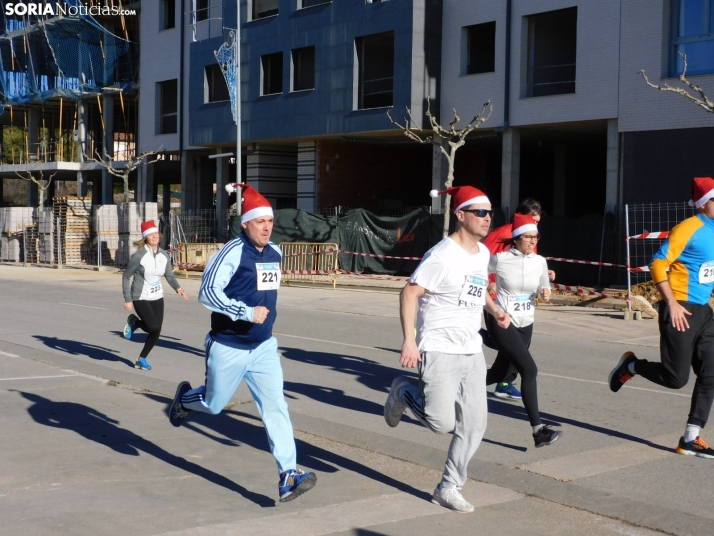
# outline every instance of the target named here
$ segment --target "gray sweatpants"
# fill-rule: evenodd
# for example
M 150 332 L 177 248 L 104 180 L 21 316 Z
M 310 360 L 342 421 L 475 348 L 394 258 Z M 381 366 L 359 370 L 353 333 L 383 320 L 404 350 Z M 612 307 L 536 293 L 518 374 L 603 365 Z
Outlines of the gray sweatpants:
M 419 364 L 420 388 L 410 385 L 404 387 L 398 394 L 400 400 L 410 408 L 417 419 L 434 432 L 442 434 L 453 432 L 441 485 L 447 488 L 462 488 L 466 482 L 468 464 L 480 444 L 486 429 L 487 419 L 487 405 L 485 380 L 486 366 L 483 353 L 467 355 L 447 354 L 436 352 L 424 352 L 421 356 L 422 360 Z

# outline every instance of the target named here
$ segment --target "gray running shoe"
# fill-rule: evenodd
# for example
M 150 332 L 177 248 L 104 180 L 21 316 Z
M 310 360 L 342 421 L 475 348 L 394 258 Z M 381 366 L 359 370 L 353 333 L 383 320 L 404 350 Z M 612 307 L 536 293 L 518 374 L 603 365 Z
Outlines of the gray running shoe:
M 459 513 L 469 513 L 474 511 L 474 506 L 464 499 L 460 492 L 457 488 L 442 488 L 441 486 L 437 486 L 432 497 L 432 503 L 438 504 Z
M 384 417 L 387 424 L 391 427 L 396 427 L 399 423 L 403 414 L 406 409 L 406 405 L 399 399 L 398 394 L 399 391 L 403 386 L 408 385 L 408 381 L 403 376 L 397 376 L 392 382 L 388 396 L 384 406 Z
M 563 432 L 554 430 L 548 426 L 545 425 L 540 428 L 538 432 L 533 434 L 536 449 L 544 446 L 551 445 L 561 437 L 562 433 Z

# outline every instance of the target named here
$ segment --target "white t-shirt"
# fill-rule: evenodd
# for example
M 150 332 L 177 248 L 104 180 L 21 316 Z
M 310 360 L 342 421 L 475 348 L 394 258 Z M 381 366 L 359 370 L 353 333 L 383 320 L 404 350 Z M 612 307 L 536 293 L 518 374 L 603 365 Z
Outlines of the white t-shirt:
M 511 315 L 511 323 L 516 327 L 526 327 L 534 322 L 536 298 L 541 289 L 550 287 L 546 260 L 541 256 L 534 253 L 526 255 L 520 252 L 515 247 L 497 254 L 491 257 L 488 269 L 489 273 L 495 273 L 498 290 L 495 304 Z
M 419 298 L 417 318 L 417 343 L 420 352 L 437 351 L 444 353 L 466 355 L 482 352 L 481 338 L 478 332 L 481 325 L 481 316 L 485 302 L 487 279 L 487 270 L 490 253 L 486 246 L 479 244 L 479 253 L 470 254 L 452 239 L 447 237 L 427 252 L 422 261 L 410 278 L 410 282 L 418 285 L 428 290 Z

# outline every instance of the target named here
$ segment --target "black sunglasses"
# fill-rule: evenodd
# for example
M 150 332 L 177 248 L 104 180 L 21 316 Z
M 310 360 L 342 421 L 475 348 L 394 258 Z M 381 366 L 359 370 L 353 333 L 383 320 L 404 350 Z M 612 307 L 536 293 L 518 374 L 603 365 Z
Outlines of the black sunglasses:
M 480 218 L 484 218 L 487 216 L 493 216 L 494 212 L 493 210 L 479 209 L 461 209 L 463 213 L 464 212 L 471 213 Z

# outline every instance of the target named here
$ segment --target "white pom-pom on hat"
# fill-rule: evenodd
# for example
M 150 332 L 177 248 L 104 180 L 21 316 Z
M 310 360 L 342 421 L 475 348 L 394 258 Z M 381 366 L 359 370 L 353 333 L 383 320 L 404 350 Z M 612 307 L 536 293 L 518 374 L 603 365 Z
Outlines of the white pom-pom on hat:
M 237 191 L 238 188 L 237 183 L 228 183 L 230 184 L 226 184 L 225 189 L 228 194 L 231 194 Z
M 435 198 L 439 197 L 439 191 L 434 189 L 429 192 L 430 197 Z

